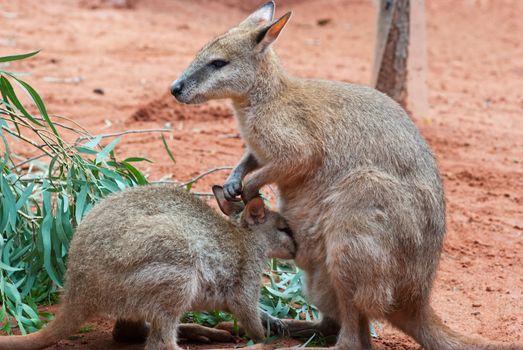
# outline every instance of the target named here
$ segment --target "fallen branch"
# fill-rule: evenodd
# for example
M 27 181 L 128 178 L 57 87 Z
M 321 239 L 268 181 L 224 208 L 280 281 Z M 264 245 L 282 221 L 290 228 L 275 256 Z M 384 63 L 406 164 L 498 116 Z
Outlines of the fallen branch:
M 219 171 L 227 170 L 231 170 L 234 168 L 231 166 L 221 166 L 223 167 L 219 167 L 213 168 L 202 173 L 196 176 L 190 180 L 186 182 L 180 184 L 179 187 L 184 187 L 193 184 L 202 178 L 208 175 Z
M 134 130 L 130 130 L 119 132 L 103 134 L 96 135 L 90 136 L 82 136 L 78 138 L 75 142 L 75 145 L 84 140 L 92 139 L 96 137 L 107 138 L 116 137 L 125 135 L 130 134 L 138 134 L 149 133 L 160 132 L 160 133 L 173 131 L 172 130 L 172 129 L 167 128 L 164 128 L 160 129 L 150 129 Z
M 76 85 L 81 83 L 84 80 L 83 77 L 79 76 L 64 78 L 55 77 L 49 76 L 45 76 L 44 78 L 43 76 L 43 81 L 51 83 L 68 84 L 72 84 Z
M 214 197 L 214 194 L 211 192 L 189 192 L 193 195 L 201 197 Z

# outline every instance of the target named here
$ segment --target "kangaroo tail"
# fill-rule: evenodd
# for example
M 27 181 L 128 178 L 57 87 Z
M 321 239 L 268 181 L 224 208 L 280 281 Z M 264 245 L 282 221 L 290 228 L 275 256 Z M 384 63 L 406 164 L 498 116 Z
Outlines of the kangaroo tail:
M 452 330 L 443 323 L 441 319 L 437 316 L 432 307 L 428 305 L 422 311 L 414 312 L 398 312 L 388 317 L 392 324 L 414 338 L 417 342 L 421 344 L 425 350 L 523 350 L 523 345 L 519 344 L 513 344 L 487 343 L 466 337 Z
M 86 314 L 82 312 L 81 307 L 75 308 L 65 304 L 61 308 L 55 319 L 48 324 L 45 328 L 33 334 L 18 336 L 4 336 L 0 337 L 0 350 L 33 350 L 42 349 L 52 345 L 78 330 L 78 329 L 87 318 Z

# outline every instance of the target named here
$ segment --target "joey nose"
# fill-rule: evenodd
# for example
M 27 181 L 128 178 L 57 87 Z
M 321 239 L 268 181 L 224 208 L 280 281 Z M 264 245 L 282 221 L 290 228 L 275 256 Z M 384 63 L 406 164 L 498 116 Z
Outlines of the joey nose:
M 181 93 L 183 89 L 184 85 L 183 81 L 175 81 L 171 86 L 171 93 L 176 97 L 178 97 Z

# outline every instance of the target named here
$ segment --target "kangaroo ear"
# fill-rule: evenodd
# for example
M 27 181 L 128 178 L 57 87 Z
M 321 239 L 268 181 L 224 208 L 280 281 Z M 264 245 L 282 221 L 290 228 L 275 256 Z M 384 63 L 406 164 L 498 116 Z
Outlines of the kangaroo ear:
M 250 25 L 257 26 L 264 23 L 272 21 L 273 19 L 275 7 L 274 1 L 271 0 L 260 7 L 248 16 L 245 20 L 240 23 L 240 25 Z
M 243 202 L 232 202 L 225 199 L 223 187 L 216 185 L 212 187 L 213 193 L 220 209 L 225 215 L 230 216 L 233 214 L 241 212 L 244 208 Z
M 255 197 L 246 204 L 244 211 L 244 220 L 250 225 L 262 224 L 265 220 L 265 205 L 263 199 L 260 197 Z
M 292 12 L 287 12 L 287 13 L 275 21 L 263 27 L 258 33 L 255 39 L 255 50 L 260 53 L 266 50 L 278 37 L 288 21 L 290 19 Z

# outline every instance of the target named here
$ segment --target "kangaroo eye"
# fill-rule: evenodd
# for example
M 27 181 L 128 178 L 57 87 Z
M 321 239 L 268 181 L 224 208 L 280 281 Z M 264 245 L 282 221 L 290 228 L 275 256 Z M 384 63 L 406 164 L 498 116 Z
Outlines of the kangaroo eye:
M 216 69 L 220 69 L 230 63 L 224 60 L 217 59 L 210 62 L 209 65 Z

